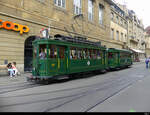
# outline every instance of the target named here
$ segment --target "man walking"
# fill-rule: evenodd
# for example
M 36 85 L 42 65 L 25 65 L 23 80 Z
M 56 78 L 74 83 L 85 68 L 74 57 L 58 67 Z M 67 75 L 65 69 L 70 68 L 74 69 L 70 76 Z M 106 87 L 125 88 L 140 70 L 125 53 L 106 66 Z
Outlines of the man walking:
M 145 61 L 146 65 L 147 70 L 148 69 L 149 63 L 149 59 L 147 57 Z

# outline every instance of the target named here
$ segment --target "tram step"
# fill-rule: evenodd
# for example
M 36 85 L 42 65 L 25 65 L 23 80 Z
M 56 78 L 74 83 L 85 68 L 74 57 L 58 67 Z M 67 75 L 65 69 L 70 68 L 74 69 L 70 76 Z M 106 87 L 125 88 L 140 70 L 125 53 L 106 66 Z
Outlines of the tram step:
M 57 80 L 63 80 L 68 79 L 70 78 L 66 75 L 62 76 L 57 77 Z

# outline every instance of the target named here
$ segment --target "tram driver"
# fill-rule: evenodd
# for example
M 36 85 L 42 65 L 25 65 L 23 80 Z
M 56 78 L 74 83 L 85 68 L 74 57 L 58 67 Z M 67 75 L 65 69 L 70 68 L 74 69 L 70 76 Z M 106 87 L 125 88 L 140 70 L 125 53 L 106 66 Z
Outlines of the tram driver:
M 39 55 L 40 59 L 45 59 L 46 55 L 47 54 L 43 51 L 45 50 L 41 48 L 41 53 Z

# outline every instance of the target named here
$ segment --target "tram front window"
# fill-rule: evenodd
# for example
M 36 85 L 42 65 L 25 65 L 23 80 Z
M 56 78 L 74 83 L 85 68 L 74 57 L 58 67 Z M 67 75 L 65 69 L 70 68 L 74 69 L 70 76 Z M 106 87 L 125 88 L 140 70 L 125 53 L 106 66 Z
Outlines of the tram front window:
M 58 58 L 57 57 L 57 49 L 56 45 L 49 45 L 49 58 L 54 59 Z
M 47 55 L 46 51 L 47 53 L 46 45 L 40 45 L 39 50 L 40 48 L 40 52 L 39 55 L 40 59 L 45 59 L 46 57 L 46 53 Z
M 37 49 L 38 48 L 34 47 L 33 54 L 33 58 L 35 59 L 37 55 Z

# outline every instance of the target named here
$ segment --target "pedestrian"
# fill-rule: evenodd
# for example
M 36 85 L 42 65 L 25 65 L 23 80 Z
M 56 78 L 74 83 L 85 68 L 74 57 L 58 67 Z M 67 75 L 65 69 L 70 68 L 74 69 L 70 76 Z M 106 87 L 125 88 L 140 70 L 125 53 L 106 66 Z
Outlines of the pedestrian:
M 15 76 L 14 75 L 14 72 L 12 68 L 12 64 L 10 62 L 7 66 L 10 78 L 11 77 Z
M 39 55 L 40 59 L 45 59 L 46 55 L 46 54 L 42 48 L 41 49 L 41 53 Z
M 145 61 L 146 65 L 147 70 L 149 66 L 149 59 L 147 57 Z
M 18 74 L 19 74 L 18 70 L 16 66 L 16 62 L 13 62 L 12 64 L 12 68 L 14 72 L 14 76 Z
M 150 69 L 150 57 L 148 58 L 149 62 L 149 65 L 148 65 Z

